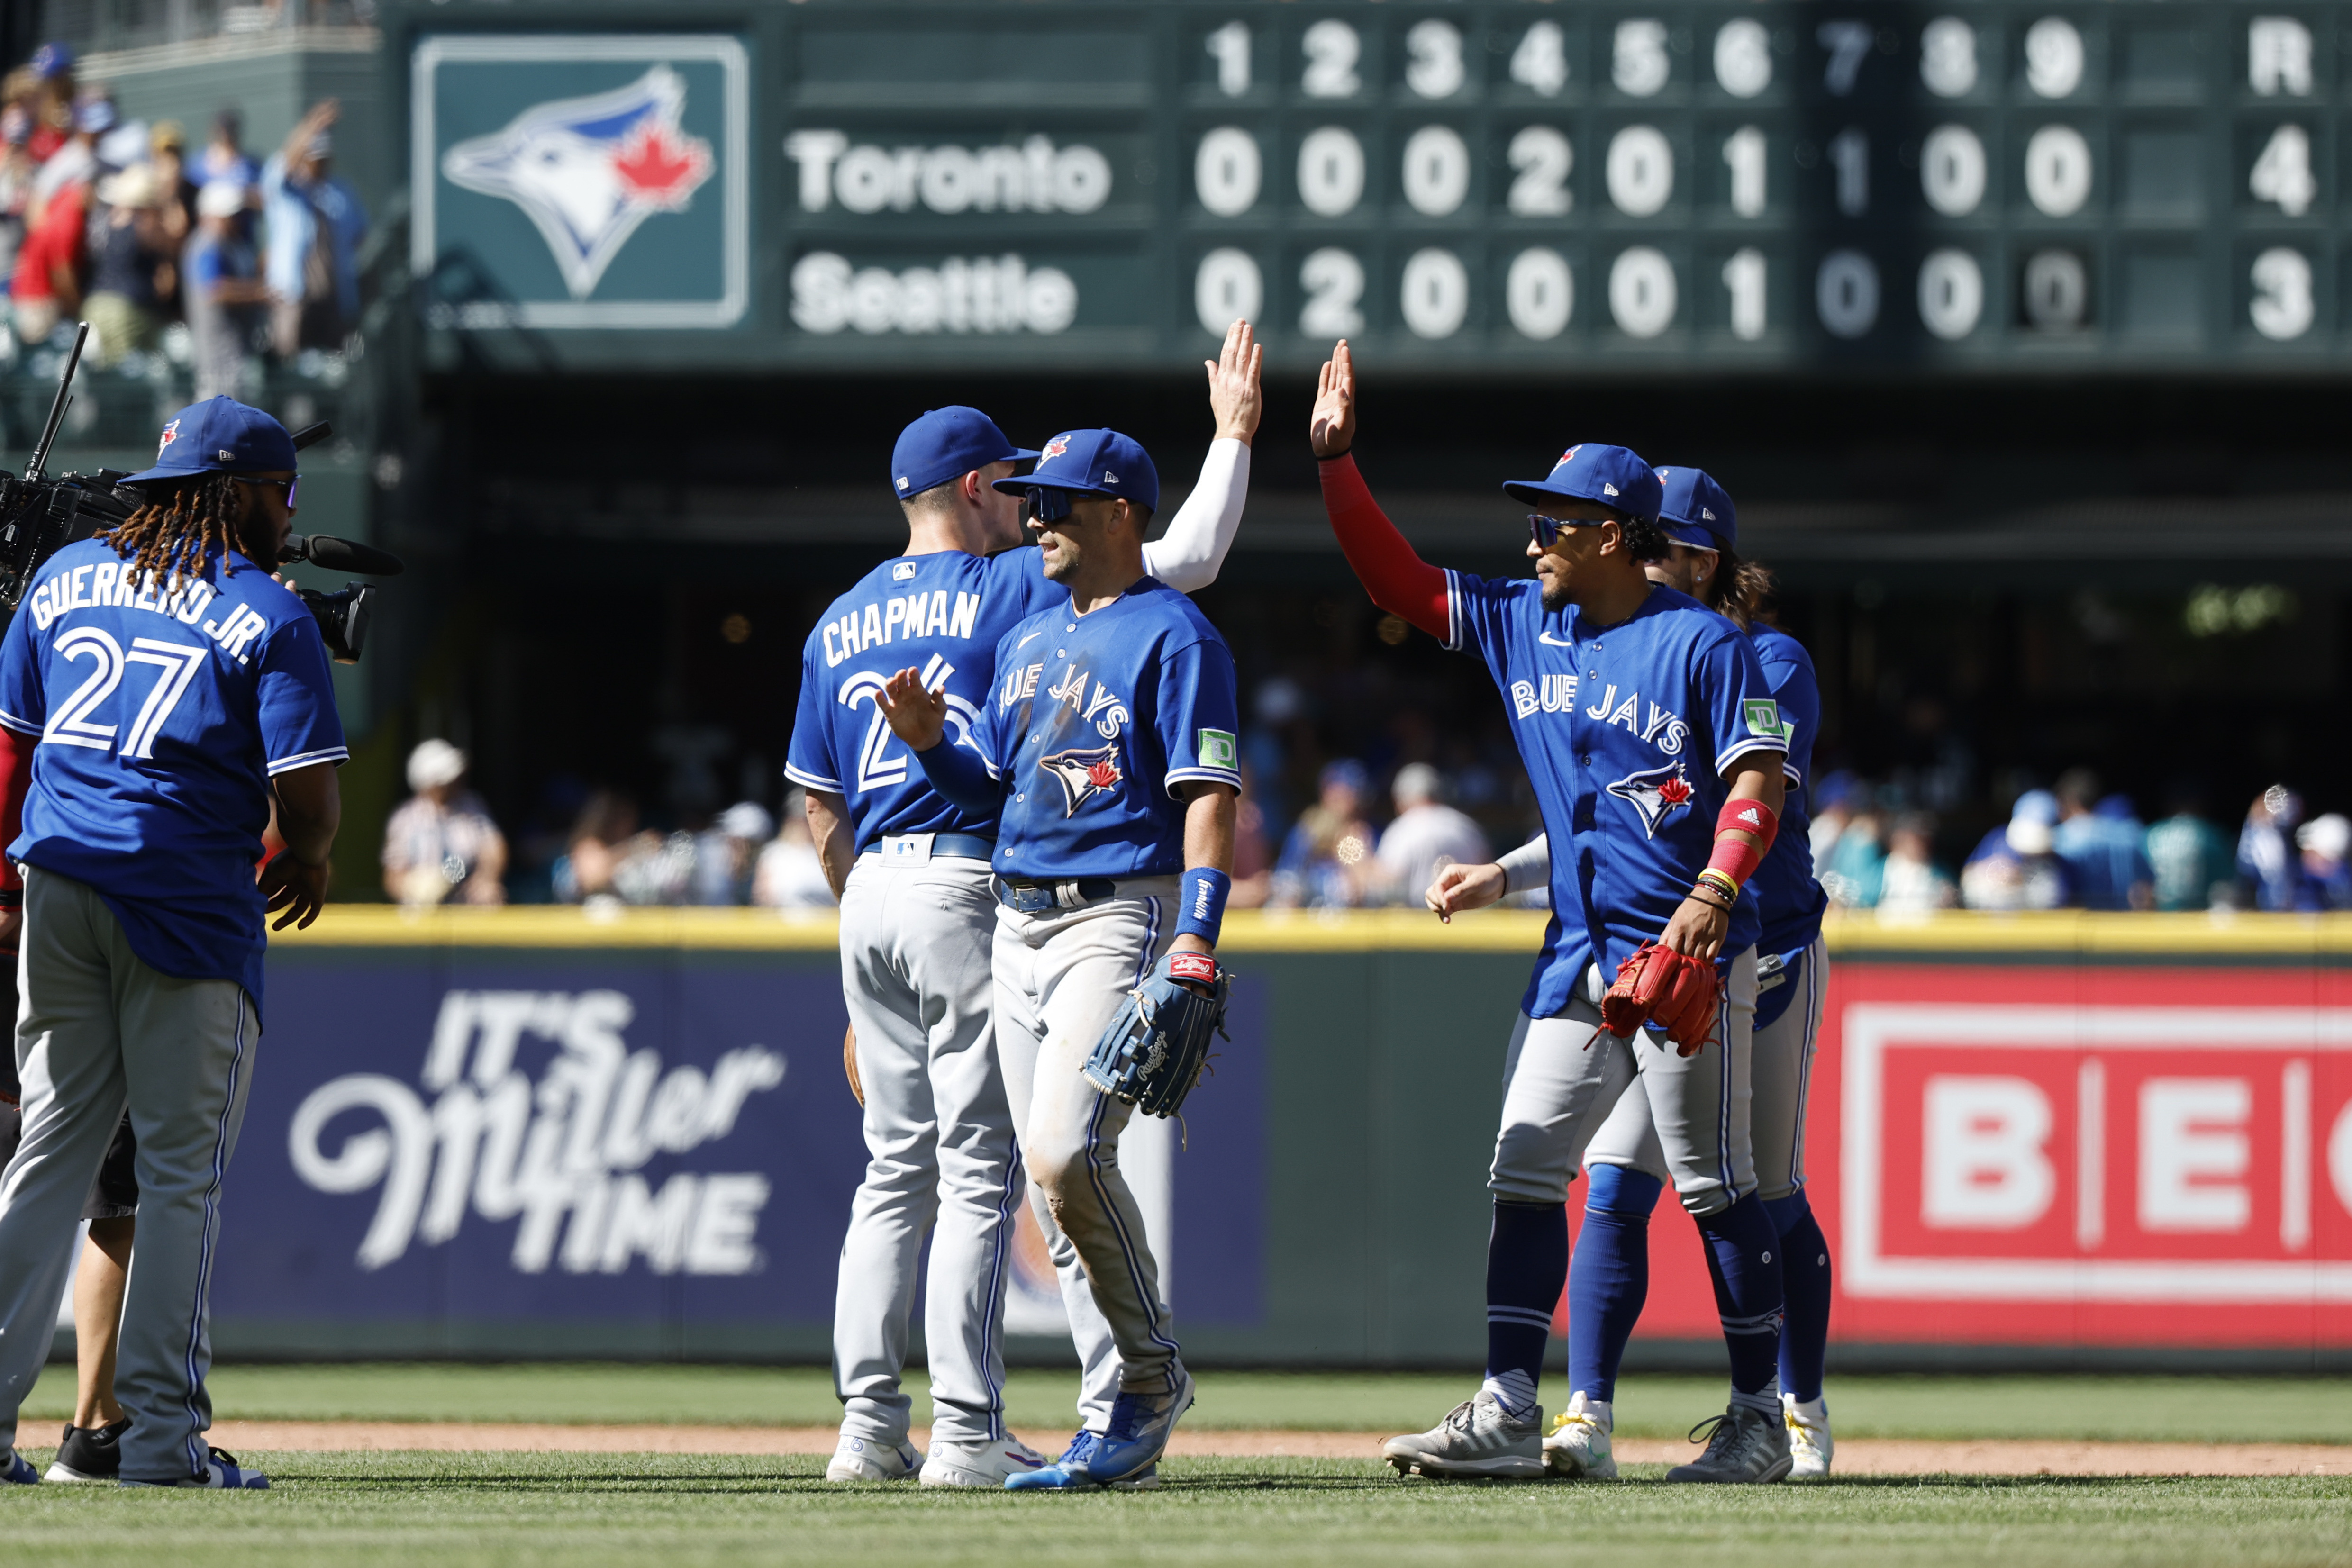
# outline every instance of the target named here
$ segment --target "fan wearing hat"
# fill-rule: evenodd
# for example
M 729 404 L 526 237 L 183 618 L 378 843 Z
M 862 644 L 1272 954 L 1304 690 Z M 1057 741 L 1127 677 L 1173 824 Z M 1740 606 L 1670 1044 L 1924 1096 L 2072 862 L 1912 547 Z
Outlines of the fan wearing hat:
M 1791 1463 L 1776 1382 L 1781 1291 L 1772 1222 L 1758 1194 L 1747 1111 L 1749 1034 L 1757 994 L 1758 900 L 1745 885 L 1772 840 L 1782 800 L 1785 738 L 1755 650 L 1734 624 L 1644 573 L 1666 551 L 1658 476 L 1623 446 L 1570 444 L 1544 478 L 1506 482 L 1504 492 L 1525 506 L 1529 578 L 1486 579 L 1425 564 L 1376 505 L 1357 465 L 1358 392 L 1350 350 L 1343 341 L 1322 369 L 1309 428 L 1328 514 L 1342 549 L 1376 604 L 1486 664 L 1504 701 L 1555 852 L 1549 882 L 1553 915 L 1506 1055 L 1504 1111 L 1488 1185 L 1494 1206 L 1486 1270 L 1487 1375 L 1480 1389 L 1431 1430 L 1391 1439 L 1385 1457 L 1398 1470 L 1459 1479 L 1576 1473 L 1573 1456 L 1547 1446 L 1537 1394 L 1551 1317 L 1570 1272 L 1565 1200 L 1590 1144 L 1622 1095 L 1647 1102 L 1678 1197 L 1706 1239 L 1733 1372 L 1729 1405 L 1704 1457 L 1670 1473 L 1671 1481 L 1777 1481 Z M 1442 918 L 1496 901 L 1507 885 L 1500 865 L 1445 867 L 1426 895 Z M 1645 973 L 1675 977 L 1654 998 L 1630 983 Z
M 1736 506 L 1719 484 L 1700 469 L 1667 465 L 1656 470 L 1663 487 L 1658 525 L 1669 542 L 1665 555 L 1644 564 L 1651 580 L 1689 595 L 1734 621 L 1753 642 L 1789 739 L 1783 772 L 1788 790 L 1778 834 L 1750 883 L 1759 904 L 1759 991 L 1751 1042 L 1751 1134 L 1759 1194 L 1777 1232 L 1786 1307 L 1780 1357 L 1780 1393 L 1792 1448 L 1791 1479 L 1820 1479 L 1830 1474 L 1833 1448 L 1822 1383 L 1832 1293 L 1829 1244 L 1811 1209 L 1804 1187 L 1802 1119 L 1829 972 L 1820 928 L 1828 899 L 1814 874 L 1804 785 L 1822 704 L 1811 657 L 1793 636 L 1758 618 L 1772 580 L 1765 567 L 1738 556 Z M 1623 1095 L 1583 1155 L 1590 1186 L 1568 1281 L 1570 1387 L 1583 1404 L 1550 1443 L 1577 1474 L 1613 1467 L 1610 1448 L 1616 1375 L 1645 1295 L 1649 1218 L 1669 1178 L 1645 1097 Z M 1549 880 L 1549 839 L 1543 835 L 1498 861 L 1514 888 Z
M 129 352 L 152 350 L 159 344 L 162 324 L 159 303 L 176 290 L 176 268 L 170 235 L 166 234 L 159 210 L 163 193 L 152 165 L 141 162 L 100 180 L 95 191 L 102 211 L 93 242 L 91 290 L 82 311 L 92 329 L 92 358 L 100 367 L 112 367 Z
M 1016 445 L 981 410 L 957 405 L 928 412 L 902 430 L 891 457 L 890 483 L 908 526 L 907 547 L 832 603 L 807 641 L 786 773 L 804 791 L 808 829 L 841 910 L 842 988 L 852 1027 L 844 1064 L 860 1099 L 870 1162 L 853 1203 L 841 1258 L 834 1329 L 835 1373 L 845 1412 L 828 1480 L 996 1488 L 1046 1463 L 1006 1430 L 1003 1406 L 1003 1282 L 1013 1240 L 1014 1122 L 994 1043 L 990 945 L 998 921 L 992 868 L 1001 821 L 993 795 L 971 810 L 941 793 L 877 717 L 876 695 L 893 674 L 911 664 L 941 704 L 960 747 L 998 690 L 998 650 L 1007 632 L 1037 611 L 1070 603 L 1041 549 L 1024 546 L 1023 465 L 1041 454 Z M 1192 491 L 1160 538 L 1143 545 L 1137 572 L 1189 593 L 1213 582 L 1240 523 L 1261 403 L 1261 351 L 1246 321 L 1231 326 L 1218 359 L 1205 363 L 1214 435 Z M 928 1456 L 909 1444 L 910 1401 L 900 1386 L 918 1281 L 923 1280 L 933 1425 Z M 1109 1329 L 1099 1315 L 1079 1309 L 1072 1324 L 1087 1373 L 1082 1410 L 1106 1418 L 1119 1391 Z M 1137 538 L 1159 499 L 1146 463 L 1128 465 L 1125 528 Z M 1045 467 L 1058 473 L 1092 455 L 1066 436 L 1046 445 Z M 1057 1257 L 1075 1277 L 1076 1254 L 1038 1208 Z
M 16 1053 L 22 1066 L 24 1135 L 0 1197 L 0 1484 L 39 1479 L 15 1449 L 18 1397 L 31 1385 L 50 1335 L 86 1190 L 127 1105 L 138 1145 L 138 1256 L 123 1307 L 114 1395 L 132 1423 L 118 1445 L 125 1484 L 247 1489 L 268 1481 L 207 1444 L 208 1294 L 218 1239 L 221 1184 L 240 1131 L 265 1017 L 265 919 L 308 925 L 322 908 L 340 806 L 334 769 L 347 757 L 320 627 L 297 595 L 274 579 L 296 505 L 295 447 L 284 428 L 264 413 L 220 397 L 184 409 L 163 429 L 156 465 L 125 481 L 149 497 L 121 525 L 51 555 L 0 643 L 0 819 L 14 834 L 0 890 L 0 946 L 22 936 Z M 285 848 L 256 874 L 273 813 Z
M 506 902 L 502 878 L 508 854 L 507 842 L 479 796 L 460 787 L 469 766 L 464 750 L 438 737 L 422 741 L 410 754 L 405 771 L 413 795 L 387 819 L 381 857 L 386 894 L 395 902 L 414 909 L 452 901 L 477 905 L 498 905 Z
M 1097 1355 L 1116 1384 L 1107 1409 L 1081 1408 L 1081 1426 L 1055 1464 L 1005 1479 L 1012 1490 L 1157 1486 L 1157 1460 L 1193 1396 L 1139 1209 L 1118 1163 L 1118 1142 L 1135 1109 L 1087 1077 L 1087 1061 L 1129 993 L 1147 981 L 1180 978 L 1216 988 L 1214 948 L 1230 885 L 1238 786 L 1236 674 L 1227 644 L 1190 600 L 1147 572 L 1144 537 L 1160 497 L 1156 467 L 1139 444 L 1116 430 L 1066 431 L 1046 443 L 1032 475 L 997 480 L 996 488 L 1022 497 L 1054 594 L 997 644 L 995 688 L 953 737 L 949 706 L 911 666 L 894 674 L 876 701 L 940 795 L 969 811 L 995 815 L 994 1039 L 1013 1127 L 1088 1368 L 1087 1396 L 1100 1397 Z

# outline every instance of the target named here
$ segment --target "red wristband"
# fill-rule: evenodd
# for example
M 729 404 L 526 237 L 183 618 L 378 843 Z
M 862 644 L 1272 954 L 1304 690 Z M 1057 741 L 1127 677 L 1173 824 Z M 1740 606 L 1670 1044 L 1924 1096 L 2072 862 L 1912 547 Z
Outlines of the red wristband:
M 1728 800 L 1718 816 L 1709 869 L 1720 871 L 1743 886 L 1761 862 L 1777 834 L 1778 817 L 1767 804 L 1751 797 Z M 1755 835 L 1755 844 L 1722 835 L 1737 831 Z
M 1170 977 L 1176 980 L 1214 986 L 1217 975 L 1216 962 L 1213 955 L 1187 951 L 1170 954 L 1168 960 Z

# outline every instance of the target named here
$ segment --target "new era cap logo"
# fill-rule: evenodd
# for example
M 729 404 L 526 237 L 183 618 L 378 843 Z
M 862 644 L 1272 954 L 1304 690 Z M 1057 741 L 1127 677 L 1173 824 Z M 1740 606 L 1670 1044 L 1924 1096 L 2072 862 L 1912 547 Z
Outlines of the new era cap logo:
M 1711 510 L 1703 507 L 1701 510 L 1702 520 L 1710 521 L 1717 520 Z
M 902 476 L 897 478 L 896 485 L 898 489 L 903 491 L 908 488 L 910 482 L 910 477 Z
M 1612 484 L 1604 482 L 1603 488 L 1604 494 L 1611 497 L 1617 497 L 1620 493 L 1617 487 Z
M 217 449 L 217 457 L 224 462 L 233 460 L 234 454 L 228 449 Z
M 1118 483 L 1118 477 L 1115 472 L 1106 469 L 1100 483 L 1107 485 L 1110 485 Z

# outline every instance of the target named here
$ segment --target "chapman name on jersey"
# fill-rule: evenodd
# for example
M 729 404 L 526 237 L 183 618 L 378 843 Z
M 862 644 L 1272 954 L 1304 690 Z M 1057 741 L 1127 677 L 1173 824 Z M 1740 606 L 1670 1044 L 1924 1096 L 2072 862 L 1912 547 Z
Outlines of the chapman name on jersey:
M 262 1004 L 263 904 L 253 876 L 270 809 L 266 777 L 347 758 L 326 653 L 314 620 L 293 593 L 238 553 L 168 581 L 131 570 L 109 545 L 88 539 L 58 550 L 0 643 L 0 725 L 37 739 L 21 835 L 7 851 L 19 861 L 92 885 L 121 921 L 133 950 L 152 967 L 179 977 L 235 979 Z
M 1654 587 L 1632 617 L 1609 627 L 1594 627 L 1573 607 L 1548 612 L 1533 579 L 1492 580 L 1448 572 L 1450 646 L 1483 656 L 1510 704 L 1514 733 L 1551 838 L 1553 919 L 1524 1005 L 1529 1017 L 1549 1017 L 1566 1006 L 1589 965 L 1610 976 L 1641 942 L 1660 936 L 1711 853 L 1716 821 L 1728 792 L 1722 775 L 1744 756 L 1786 749 L 1783 723 L 1753 647 L 1731 622 L 1669 588 Z M 1727 958 L 1759 940 L 1758 902 L 1751 892 L 1738 901 L 1723 951 Z
M 974 742 L 991 774 L 1004 787 L 996 870 L 1039 879 L 1172 875 L 1181 871 L 1184 808 L 1176 789 L 1195 779 L 1239 788 L 1236 682 L 1233 658 L 1222 637 L 1185 596 L 1148 577 L 1110 604 L 1077 616 L 1066 599 L 1008 632 L 996 654 L 1002 676 Z

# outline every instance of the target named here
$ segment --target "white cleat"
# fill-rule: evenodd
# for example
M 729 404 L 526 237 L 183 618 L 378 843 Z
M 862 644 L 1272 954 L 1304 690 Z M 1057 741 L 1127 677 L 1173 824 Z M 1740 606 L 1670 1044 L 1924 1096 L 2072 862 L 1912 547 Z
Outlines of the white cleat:
M 903 1441 L 895 1445 L 845 1434 L 826 1469 L 825 1479 L 830 1482 L 887 1482 L 913 1479 L 924 1464 L 924 1454 Z
M 1790 1432 L 1781 1420 L 1745 1405 L 1731 1405 L 1724 1415 L 1693 1428 L 1694 1441 L 1701 1431 L 1710 1432 L 1707 1448 L 1699 1458 L 1669 1470 L 1666 1481 L 1727 1484 L 1760 1484 L 1780 1481 L 1788 1475 L 1791 1463 Z
M 1482 1388 L 1472 1399 L 1454 1408 L 1437 1427 L 1426 1432 L 1392 1437 L 1383 1448 L 1383 1459 L 1403 1476 L 1415 1474 L 1434 1479 L 1538 1479 L 1545 1474 L 1540 1406 L 1526 1420 L 1514 1419 L 1492 1392 Z
M 1613 1412 L 1608 1402 L 1591 1401 L 1581 1390 L 1573 1396 L 1570 1407 L 1558 1417 L 1541 1447 L 1545 1472 L 1555 1477 L 1573 1479 L 1612 1480 L 1619 1478 L 1612 1440 Z
M 1000 1440 L 967 1445 L 934 1439 L 920 1468 L 919 1483 L 926 1487 L 964 1487 L 1003 1490 L 1007 1477 L 1040 1470 L 1051 1461 L 1010 1435 Z
M 1801 1403 L 1784 1393 L 1782 1399 L 1784 1417 L 1793 1460 L 1788 1479 L 1798 1481 L 1816 1481 L 1830 1478 L 1834 1448 L 1825 1398 Z

